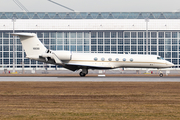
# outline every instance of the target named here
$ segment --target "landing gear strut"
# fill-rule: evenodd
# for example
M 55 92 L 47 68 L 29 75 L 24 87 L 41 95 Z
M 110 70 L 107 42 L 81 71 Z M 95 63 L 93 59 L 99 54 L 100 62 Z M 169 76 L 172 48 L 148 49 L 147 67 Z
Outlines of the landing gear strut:
M 163 77 L 163 73 L 160 73 L 159 76 L 162 77 Z
M 82 77 L 83 77 L 87 76 L 85 75 L 88 74 L 88 69 L 83 68 L 81 72 L 78 74 Z

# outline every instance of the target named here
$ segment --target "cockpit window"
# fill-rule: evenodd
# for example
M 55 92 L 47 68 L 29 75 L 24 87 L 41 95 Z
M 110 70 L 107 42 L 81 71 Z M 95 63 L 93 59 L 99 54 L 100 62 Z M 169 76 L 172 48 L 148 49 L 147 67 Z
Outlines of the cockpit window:
M 157 56 L 157 60 L 160 60 L 162 58 L 158 57 Z
M 157 57 L 157 60 L 163 60 L 165 59 L 161 57 Z

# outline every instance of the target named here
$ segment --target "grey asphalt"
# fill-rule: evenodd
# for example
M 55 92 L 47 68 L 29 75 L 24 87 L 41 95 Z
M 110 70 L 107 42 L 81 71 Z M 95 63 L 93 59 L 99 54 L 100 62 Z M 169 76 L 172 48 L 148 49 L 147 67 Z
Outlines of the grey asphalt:
M 176 77 L 0 77 L 0 82 L 10 82 L 8 81 L 15 82 L 180 82 L 180 78 Z

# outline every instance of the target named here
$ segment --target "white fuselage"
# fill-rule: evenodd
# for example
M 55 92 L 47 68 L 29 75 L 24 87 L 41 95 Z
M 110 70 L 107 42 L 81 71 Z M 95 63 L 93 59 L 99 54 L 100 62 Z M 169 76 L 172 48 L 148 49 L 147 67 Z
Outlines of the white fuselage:
M 166 68 L 174 66 L 175 65 L 165 60 L 156 58 L 160 56 L 154 55 L 147 55 L 129 54 L 108 54 L 90 53 L 71 53 L 70 60 L 66 60 L 63 62 L 70 64 L 76 64 L 93 66 L 109 68 L 117 68 L 121 67 L 130 68 Z M 54 51 L 58 56 L 58 58 L 61 58 L 61 56 L 62 55 L 58 54 L 58 51 Z

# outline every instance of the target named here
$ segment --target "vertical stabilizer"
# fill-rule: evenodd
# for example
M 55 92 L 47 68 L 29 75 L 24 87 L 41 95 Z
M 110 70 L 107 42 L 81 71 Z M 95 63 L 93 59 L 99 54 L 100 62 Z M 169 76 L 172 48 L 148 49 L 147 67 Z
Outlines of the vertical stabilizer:
M 19 36 L 21 42 L 24 49 L 26 53 L 27 57 L 31 58 L 31 57 L 35 56 L 39 57 L 39 55 L 40 55 L 46 51 L 47 50 L 46 48 L 37 37 L 37 35 L 33 33 L 14 33 L 11 35 L 18 36 Z

